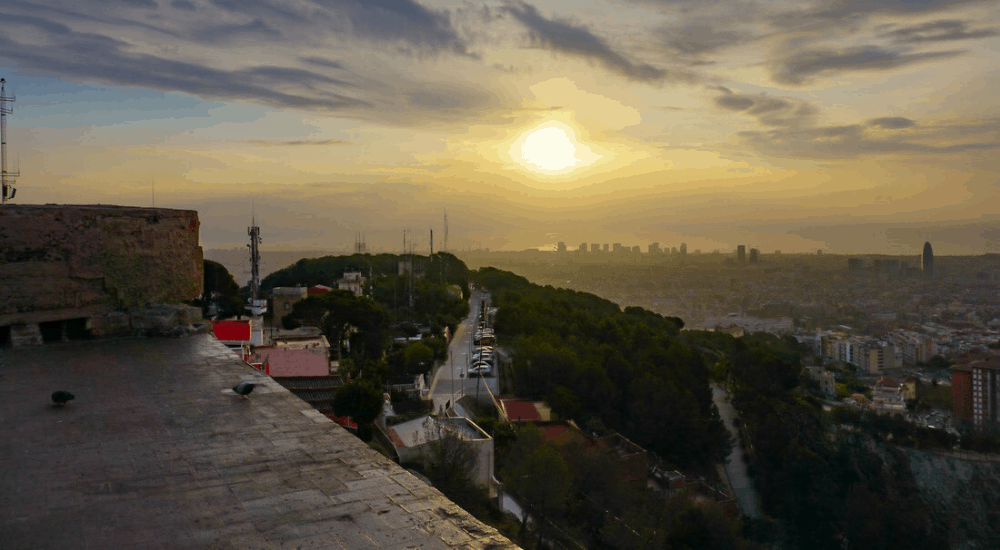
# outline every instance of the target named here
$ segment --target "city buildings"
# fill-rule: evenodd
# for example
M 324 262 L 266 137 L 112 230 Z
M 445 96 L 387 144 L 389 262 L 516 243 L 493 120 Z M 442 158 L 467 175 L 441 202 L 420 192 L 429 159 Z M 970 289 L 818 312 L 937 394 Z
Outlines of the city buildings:
M 921 259 L 921 268 L 924 278 L 930 279 L 933 278 L 934 266 L 934 261 L 932 248 L 929 242 L 925 242 Z
M 970 421 L 975 427 L 997 427 L 1000 423 L 1000 354 L 979 352 L 963 355 L 951 369 L 952 375 L 953 414 L 955 418 Z

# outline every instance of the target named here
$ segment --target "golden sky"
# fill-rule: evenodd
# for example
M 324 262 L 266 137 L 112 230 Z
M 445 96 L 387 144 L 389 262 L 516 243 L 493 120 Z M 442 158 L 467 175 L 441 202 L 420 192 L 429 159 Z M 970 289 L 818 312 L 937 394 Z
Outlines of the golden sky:
M 266 248 L 348 249 L 361 231 L 371 250 L 399 250 L 404 229 L 426 251 L 429 229 L 441 249 L 444 211 L 449 216 L 449 248 L 524 249 L 611 242 L 728 250 L 742 243 L 762 250 L 915 253 L 930 239 L 938 255 L 1000 252 L 1000 139 L 1000 10 L 996 2 L 946 0 L 714 1 L 483 2 L 390 0 L 27 0 L 1 4 L 0 73 L 17 99 L 8 122 L 8 158 L 21 172 L 15 203 L 106 203 L 198 209 L 205 248 L 244 246 L 252 201 Z

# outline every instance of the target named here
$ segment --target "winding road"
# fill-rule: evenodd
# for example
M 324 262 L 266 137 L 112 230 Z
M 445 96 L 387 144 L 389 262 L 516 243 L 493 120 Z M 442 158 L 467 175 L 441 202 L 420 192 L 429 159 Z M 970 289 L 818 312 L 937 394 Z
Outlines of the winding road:
M 743 459 L 743 450 L 738 431 L 733 422 L 738 414 L 727 399 L 727 393 L 725 389 L 712 383 L 713 400 L 727 429 L 733 438 L 734 443 L 725 464 L 725 470 L 737 501 L 744 516 L 752 518 L 758 518 L 762 516 L 759 505 L 759 498 L 752 484 L 746 464 Z

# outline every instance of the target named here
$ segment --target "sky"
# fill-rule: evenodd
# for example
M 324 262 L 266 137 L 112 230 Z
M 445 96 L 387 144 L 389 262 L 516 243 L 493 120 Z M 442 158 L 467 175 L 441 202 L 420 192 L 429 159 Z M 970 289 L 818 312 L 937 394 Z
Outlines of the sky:
M 114 204 L 196 209 L 201 221 L 201 245 L 206 248 L 245 247 L 252 210 L 266 249 L 349 249 L 360 233 L 371 251 L 399 251 L 406 237 L 426 253 L 432 229 L 437 251 L 444 247 L 444 215 L 448 218 L 448 250 L 554 248 L 560 240 L 573 250 L 583 242 L 613 243 L 732 250 L 739 244 L 769 251 L 918 254 L 928 240 L 938 255 L 1000 252 L 1000 8 L 994 0 L 838 0 L 815 2 L 751 0 L 602 0 L 470 3 L 454 0 L 8 0 L 0 4 L 0 74 L 16 100 L 7 119 L 8 169 L 20 169 L 15 204 Z

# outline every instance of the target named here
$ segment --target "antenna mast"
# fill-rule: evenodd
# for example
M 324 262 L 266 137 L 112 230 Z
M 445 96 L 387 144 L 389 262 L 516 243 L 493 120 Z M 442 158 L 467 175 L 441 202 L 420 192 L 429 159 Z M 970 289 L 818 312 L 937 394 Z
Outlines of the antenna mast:
M 448 218 L 447 211 L 445 208 L 444 213 L 444 241 L 442 251 L 447 253 L 448 247 Z
M 5 91 L 5 78 L 0 78 L 0 183 L 2 183 L 2 188 L 0 188 L 0 204 L 5 204 L 8 200 L 12 200 L 16 194 L 16 190 L 13 186 L 14 180 L 20 176 L 19 171 L 8 172 L 7 167 L 7 140 L 6 136 L 7 130 L 6 115 L 13 113 L 13 107 L 7 103 L 13 103 L 16 99 L 15 95 L 6 96 Z
M 251 227 L 248 228 L 248 234 L 250 237 L 250 243 L 248 247 L 250 250 L 251 272 L 250 289 L 252 303 L 256 302 L 259 298 L 260 281 L 259 272 L 259 266 L 260 256 L 259 252 L 260 234 L 260 230 L 255 221 L 252 206 L 252 216 Z

